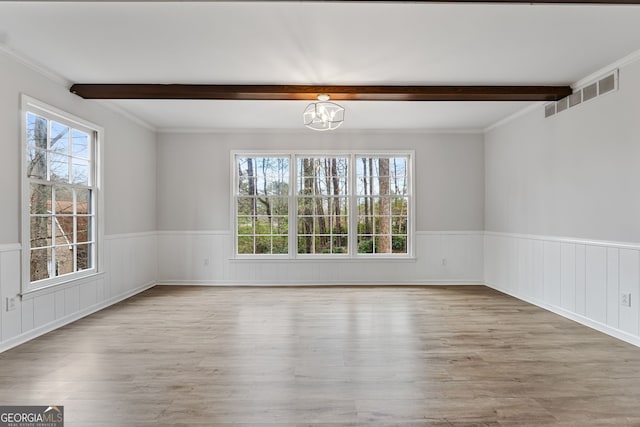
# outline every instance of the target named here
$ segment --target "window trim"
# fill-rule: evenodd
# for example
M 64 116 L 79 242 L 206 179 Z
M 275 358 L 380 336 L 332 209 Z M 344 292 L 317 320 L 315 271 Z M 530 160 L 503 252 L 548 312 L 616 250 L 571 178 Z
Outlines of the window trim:
M 415 256 L 415 168 L 415 150 L 404 150 L 230 150 L 230 216 L 232 223 L 232 260 L 302 260 L 306 261 L 319 260 L 359 261 L 366 260 L 413 260 Z M 290 163 L 289 190 L 288 194 L 289 202 L 289 254 L 238 254 L 237 240 L 238 234 L 237 218 L 236 193 L 238 182 L 236 158 L 241 157 L 288 157 Z M 296 209 L 297 194 L 295 193 L 297 172 L 297 159 L 304 157 L 347 157 L 349 161 L 349 172 L 347 176 L 349 191 L 346 197 L 349 201 L 349 213 L 348 217 L 349 231 L 349 254 L 297 254 L 297 221 L 292 221 L 298 217 L 292 209 Z M 352 209 L 352 202 L 359 197 L 356 193 L 356 179 L 355 158 L 360 157 L 408 156 L 408 192 L 409 206 L 407 228 L 407 253 L 397 254 L 365 254 L 357 253 L 357 232 L 352 234 L 353 230 L 357 230 L 357 209 Z
M 21 210 L 20 214 L 21 230 L 21 255 L 22 259 L 21 278 L 21 295 L 26 294 L 88 278 L 102 273 L 104 263 L 103 252 L 104 231 L 103 210 L 103 167 L 102 169 L 104 128 L 25 94 L 21 94 L 20 122 L 21 182 Z M 27 169 L 27 112 L 41 115 L 50 120 L 57 120 L 64 124 L 77 127 L 81 130 L 93 133 L 94 145 L 93 149 L 94 177 L 94 201 L 95 205 L 94 214 L 95 251 L 93 268 L 31 283 L 30 276 L 30 216 L 29 212 L 30 196 L 30 179 L 26 177 Z

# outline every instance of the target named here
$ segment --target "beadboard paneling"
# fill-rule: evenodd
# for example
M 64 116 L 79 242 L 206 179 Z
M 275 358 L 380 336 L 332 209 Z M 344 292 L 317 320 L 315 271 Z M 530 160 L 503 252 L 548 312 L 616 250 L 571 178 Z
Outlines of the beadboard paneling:
M 545 308 L 640 346 L 640 303 L 640 247 L 624 243 L 591 241 L 554 237 L 486 232 L 484 249 L 485 271 L 485 283 L 489 286 Z M 621 292 L 631 293 L 632 306 L 626 307 L 621 305 Z M 508 272 L 515 255 L 517 259 L 515 275 Z
M 483 283 L 483 232 L 433 232 L 415 233 L 416 254 L 414 259 L 269 259 L 234 259 L 231 251 L 233 247 L 230 234 L 224 231 L 214 232 L 158 232 L 159 264 L 158 278 L 160 283 L 245 284 L 261 285 L 274 284 L 377 284 L 458 283 Z
M 6 311 L 5 297 L 19 296 L 21 290 L 20 283 L 20 245 L 4 246 L 0 252 L 0 297 L 3 302 L 0 317 L 0 352 L 70 322 L 151 286 L 156 282 L 157 268 L 157 238 L 155 233 L 139 233 L 105 237 L 103 248 L 105 252 L 103 273 L 60 286 L 33 292 L 17 299 L 16 310 Z

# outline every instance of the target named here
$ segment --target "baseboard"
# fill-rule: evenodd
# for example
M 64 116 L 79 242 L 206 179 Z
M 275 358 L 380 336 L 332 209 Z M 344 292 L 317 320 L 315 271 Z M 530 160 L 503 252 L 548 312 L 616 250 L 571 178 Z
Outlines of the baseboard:
M 593 320 L 586 317 L 554 305 L 548 304 L 532 297 L 520 295 L 511 291 L 489 283 L 484 283 L 485 286 L 544 309 L 593 329 L 621 340 L 633 345 L 640 347 L 640 338 L 626 332 L 602 323 Z
M 36 328 L 0 343 L 0 353 L 27 342 L 33 339 L 92 314 L 124 300 L 155 286 L 157 282 L 153 281 L 141 286 L 91 306 L 87 308 Z
M 158 281 L 156 285 L 173 286 L 200 286 L 223 287 L 243 286 L 254 287 L 303 287 L 307 286 L 311 287 L 324 286 L 330 287 L 333 286 L 337 287 L 342 286 L 435 286 L 439 285 L 444 286 L 463 286 L 484 285 L 484 282 L 480 280 L 446 280 L 398 282 L 351 281 L 331 282 L 288 282 L 268 281 L 244 282 L 222 281 L 203 281 L 195 280 L 183 281 L 168 280 L 164 281 Z

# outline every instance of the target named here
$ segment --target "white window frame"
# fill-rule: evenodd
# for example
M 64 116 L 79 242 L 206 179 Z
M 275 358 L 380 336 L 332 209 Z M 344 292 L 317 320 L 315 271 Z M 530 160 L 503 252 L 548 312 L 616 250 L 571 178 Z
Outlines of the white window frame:
M 230 198 L 230 215 L 232 223 L 232 249 L 233 259 L 247 259 L 254 260 L 258 259 L 273 260 L 291 259 L 316 260 L 365 260 L 396 259 L 405 260 L 414 258 L 415 250 L 415 179 L 414 174 L 415 150 L 324 150 L 320 151 L 310 150 L 230 150 L 230 181 L 231 185 Z M 237 220 L 237 190 L 238 186 L 237 157 L 289 157 L 289 234 L 288 238 L 289 248 L 289 254 L 239 254 L 237 244 L 238 233 Z M 297 158 L 348 157 L 348 184 L 349 190 L 346 196 L 349 204 L 348 221 L 349 254 L 298 254 L 297 217 Z M 353 208 L 360 196 L 356 194 L 356 157 L 392 157 L 395 156 L 408 156 L 407 172 L 408 176 L 408 193 L 407 198 L 409 203 L 407 227 L 407 253 L 390 253 L 382 254 L 358 253 L 357 232 L 358 211 Z
M 103 178 L 101 165 L 103 156 L 102 140 L 104 136 L 104 128 L 24 94 L 21 97 L 21 136 L 20 140 L 21 162 L 21 231 L 22 267 L 21 294 L 23 295 L 43 289 L 66 284 L 100 274 L 103 264 L 103 255 L 102 244 L 104 236 L 103 217 L 103 195 L 102 188 Z M 93 205 L 93 225 L 94 250 L 92 254 L 92 268 L 55 277 L 31 282 L 30 271 L 30 180 L 27 176 L 27 113 L 38 115 L 93 135 L 93 156 L 91 160 L 94 166 L 94 180 L 92 201 Z

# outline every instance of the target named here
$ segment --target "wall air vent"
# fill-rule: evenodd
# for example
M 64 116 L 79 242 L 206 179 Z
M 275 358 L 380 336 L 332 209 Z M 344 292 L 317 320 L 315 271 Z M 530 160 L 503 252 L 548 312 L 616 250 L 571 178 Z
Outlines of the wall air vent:
M 594 98 L 598 95 L 598 87 L 597 83 L 593 83 L 587 86 L 586 86 L 582 89 L 583 99 L 585 102 Z
M 567 109 L 568 107 L 568 97 L 566 97 L 556 102 L 557 112 L 559 113 Z
M 582 92 L 581 90 L 575 92 L 568 97 L 569 102 L 569 106 L 570 108 L 575 106 L 581 103 L 582 101 Z
M 614 91 L 618 89 L 618 71 L 617 69 L 606 75 L 589 83 L 576 90 L 570 95 L 558 101 L 549 103 L 545 105 L 545 119 L 568 109 L 591 100 L 604 94 Z
M 599 95 L 609 92 L 615 89 L 616 89 L 616 80 L 615 76 L 612 74 L 610 75 L 605 77 L 599 80 L 598 84 L 599 88 Z
M 554 101 L 553 103 L 547 104 L 545 107 L 545 118 L 554 115 L 556 112 L 556 104 Z

